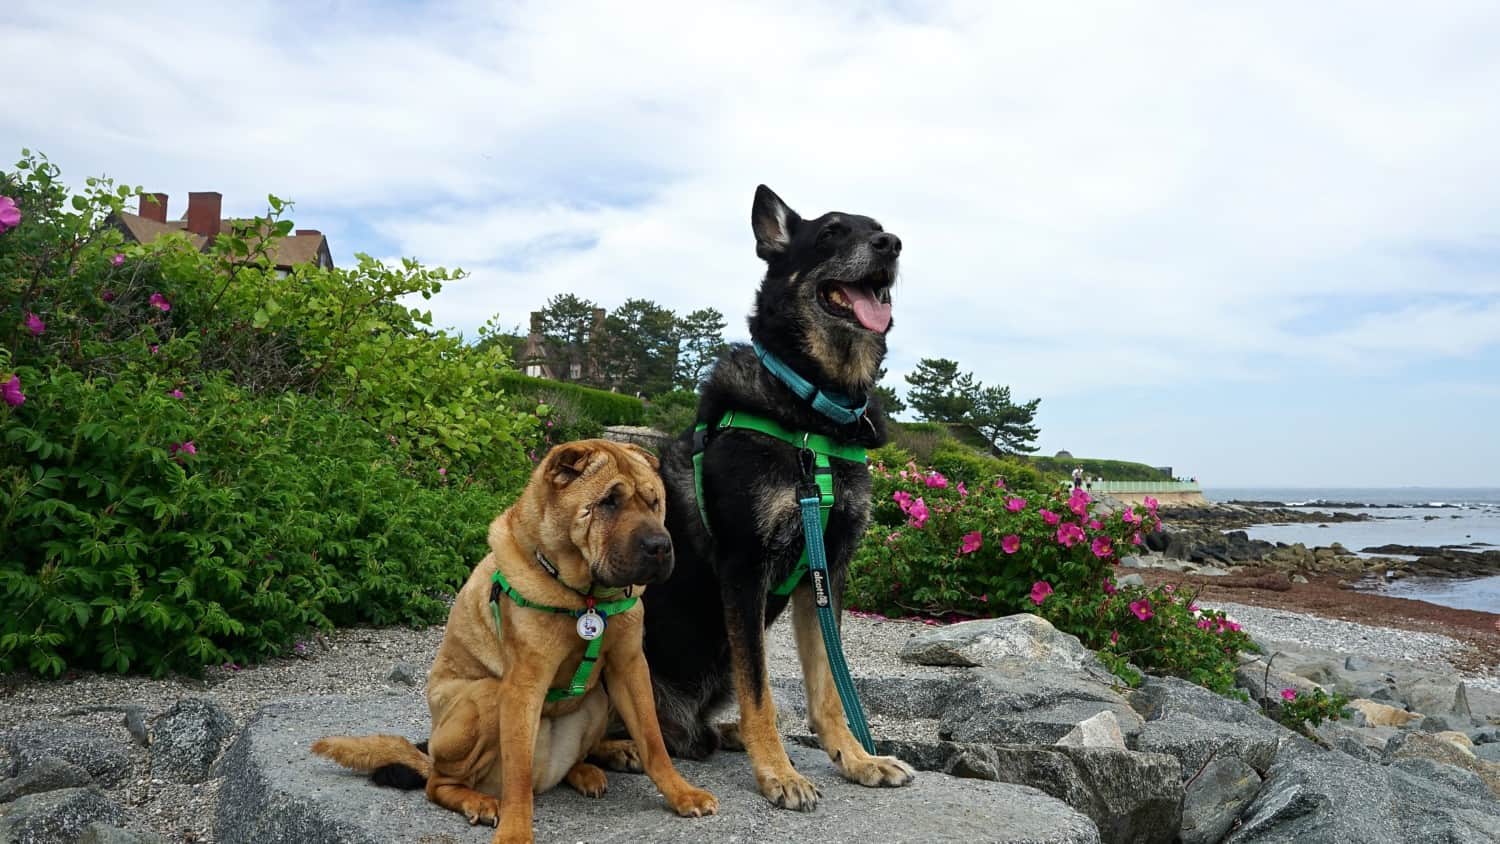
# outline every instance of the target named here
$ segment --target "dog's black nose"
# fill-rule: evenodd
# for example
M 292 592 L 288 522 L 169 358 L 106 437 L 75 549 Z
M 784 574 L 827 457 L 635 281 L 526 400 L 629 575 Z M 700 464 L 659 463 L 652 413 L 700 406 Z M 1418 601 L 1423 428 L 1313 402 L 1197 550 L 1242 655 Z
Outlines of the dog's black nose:
M 899 256 L 902 246 L 899 237 L 885 232 L 881 232 L 874 235 L 870 240 L 870 247 L 878 254 L 893 257 Z
M 640 540 L 641 552 L 645 558 L 656 561 L 660 561 L 671 558 L 673 546 L 670 537 L 664 534 L 648 535 Z

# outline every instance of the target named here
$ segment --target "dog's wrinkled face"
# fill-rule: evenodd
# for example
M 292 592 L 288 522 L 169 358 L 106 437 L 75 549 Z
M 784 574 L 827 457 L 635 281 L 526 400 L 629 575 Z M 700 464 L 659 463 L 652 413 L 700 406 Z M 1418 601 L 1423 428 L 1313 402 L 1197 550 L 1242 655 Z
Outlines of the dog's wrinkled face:
M 640 447 L 603 440 L 586 440 L 555 445 L 538 468 L 554 498 L 541 514 L 541 541 L 570 582 L 582 582 L 584 571 L 567 569 L 574 555 L 561 555 L 559 546 L 570 545 L 582 562 L 572 561 L 571 566 L 588 566 L 587 579 L 600 586 L 615 587 L 666 581 L 673 569 L 673 545 L 664 523 L 666 502 L 657 459 Z
M 757 242 L 757 254 L 768 263 L 768 271 L 757 300 L 756 318 L 800 333 L 806 351 L 830 378 L 848 387 L 863 390 L 872 383 L 885 352 L 885 337 L 892 325 L 891 289 L 896 279 L 902 241 L 870 217 L 832 211 L 812 220 L 804 220 L 763 184 L 757 188 L 752 211 L 752 226 Z

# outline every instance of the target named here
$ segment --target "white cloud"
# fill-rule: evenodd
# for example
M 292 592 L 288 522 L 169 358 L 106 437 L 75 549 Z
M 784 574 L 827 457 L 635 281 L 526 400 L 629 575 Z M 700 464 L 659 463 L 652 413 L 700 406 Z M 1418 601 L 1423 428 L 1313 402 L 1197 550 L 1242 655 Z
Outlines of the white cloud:
M 27 78 L 0 91 L 0 135 L 46 150 L 75 178 L 101 170 L 183 196 L 190 189 L 222 189 L 230 209 L 271 192 L 295 198 L 303 224 L 354 215 L 406 253 L 473 273 L 430 303 L 439 321 L 469 330 L 497 311 L 510 326 L 552 294 L 570 290 L 608 305 L 639 295 L 681 310 L 717 306 L 740 337 L 759 271 L 747 223 L 753 186 L 764 181 L 805 214 L 834 209 L 873 214 L 906 241 L 890 367 L 900 375 L 920 356 L 947 356 L 1025 397 L 1110 388 L 1124 371 L 1143 384 L 1283 376 L 1390 355 L 1427 359 L 1495 354 L 1500 279 L 1493 260 L 1458 266 L 1438 255 L 1445 248 L 1498 251 L 1500 17 L 1491 3 L 1392 4 L 1076 6 L 1012 3 L 543 3 L 368 7 L 364 4 L 218 4 L 184 15 L 179 4 L 55 4 L 26 0 L 10 7 L 0 49 Z M 336 239 L 339 252 L 374 247 Z

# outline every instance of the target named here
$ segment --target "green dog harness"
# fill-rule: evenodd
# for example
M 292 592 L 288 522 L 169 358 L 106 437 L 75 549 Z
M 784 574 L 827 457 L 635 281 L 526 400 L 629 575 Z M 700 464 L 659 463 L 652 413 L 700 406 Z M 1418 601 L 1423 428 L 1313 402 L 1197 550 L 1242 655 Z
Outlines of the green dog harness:
M 772 420 L 752 414 L 729 411 L 711 429 L 737 428 L 752 431 L 778 439 L 797 449 L 802 466 L 802 480 L 796 488 L 804 536 L 804 552 L 788 577 L 770 591 L 772 595 L 790 596 L 804 579 L 810 576 L 821 631 L 831 671 L 850 729 L 867 753 L 875 753 L 872 737 L 843 653 L 837 619 L 833 611 L 824 539 L 831 511 L 835 501 L 831 457 L 862 463 L 867 463 L 867 451 L 862 447 L 839 443 L 824 435 L 791 431 Z M 702 463 L 710 428 L 706 422 L 695 427 L 693 460 L 696 493 L 700 517 L 706 530 L 712 535 L 704 497 Z
M 790 431 L 775 421 L 749 413 L 728 411 L 712 429 L 736 428 L 758 432 L 786 442 L 805 454 L 810 452 L 812 456 L 812 476 L 817 486 L 820 528 L 825 532 L 835 499 L 830 456 L 859 463 L 867 463 L 867 451 L 862 447 L 839 443 L 824 435 Z M 705 422 L 696 426 L 693 457 L 695 488 L 700 517 L 705 528 L 712 535 L 704 497 L 702 463 L 709 427 Z M 809 571 L 809 555 L 807 547 L 791 573 L 784 581 L 772 589 L 770 593 L 785 597 L 792 593 Z
M 570 615 L 579 620 L 578 629 L 580 637 L 588 641 L 582 660 L 568 687 L 549 689 L 545 699 L 548 703 L 582 696 L 599 657 L 608 617 L 625 612 L 633 607 L 640 598 L 632 596 L 600 603 L 592 593 L 580 593 L 584 598 L 586 606 L 581 611 L 535 603 L 526 599 L 507 582 L 498 569 L 493 575 L 490 602 L 497 638 L 503 640 L 503 632 L 500 597 L 504 595 L 519 607 L 553 613 Z M 547 571 L 557 577 L 555 567 L 538 552 L 537 558 Z

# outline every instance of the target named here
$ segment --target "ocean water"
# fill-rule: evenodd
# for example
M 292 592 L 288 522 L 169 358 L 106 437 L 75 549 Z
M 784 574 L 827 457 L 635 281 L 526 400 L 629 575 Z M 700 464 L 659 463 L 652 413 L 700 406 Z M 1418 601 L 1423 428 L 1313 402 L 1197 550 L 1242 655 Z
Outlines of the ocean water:
M 1205 498 L 1217 502 L 1236 500 L 1273 501 L 1300 509 L 1365 513 L 1373 517 L 1371 521 L 1319 524 L 1313 523 L 1255 525 L 1246 531 L 1251 537 L 1268 541 L 1326 546 L 1338 542 L 1353 551 L 1388 544 L 1423 546 L 1453 546 L 1473 550 L 1500 549 L 1500 488 L 1435 488 L 1413 487 L 1369 489 L 1328 488 L 1209 488 L 1204 489 Z M 1500 576 L 1463 580 L 1409 578 L 1372 589 L 1391 596 L 1422 600 L 1446 606 L 1500 613 Z M 1366 505 L 1357 507 L 1328 507 L 1325 502 Z

